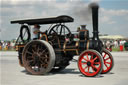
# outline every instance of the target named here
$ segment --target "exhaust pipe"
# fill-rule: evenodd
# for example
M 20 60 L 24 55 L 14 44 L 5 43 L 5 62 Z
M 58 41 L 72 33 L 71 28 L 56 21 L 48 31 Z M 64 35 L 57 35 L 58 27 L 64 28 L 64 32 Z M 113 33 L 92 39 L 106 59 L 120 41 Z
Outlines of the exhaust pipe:
M 95 40 L 99 40 L 98 32 L 99 34 L 98 29 L 98 13 L 99 5 L 96 3 L 92 3 L 90 6 L 92 10 L 92 15 L 93 29 L 93 38 L 91 39 Z

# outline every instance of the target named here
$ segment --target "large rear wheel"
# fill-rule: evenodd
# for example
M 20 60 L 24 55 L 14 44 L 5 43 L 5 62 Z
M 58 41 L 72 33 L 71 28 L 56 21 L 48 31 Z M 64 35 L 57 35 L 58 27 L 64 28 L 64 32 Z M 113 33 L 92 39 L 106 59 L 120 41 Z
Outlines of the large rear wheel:
M 55 55 L 54 51 L 52 47 L 48 42 L 41 40 L 34 40 L 30 42 L 25 46 L 25 47 L 23 51 L 23 55 L 22 60 L 23 60 L 23 64 L 26 70 L 30 73 L 36 75 L 45 74 L 49 72 L 53 67 L 55 62 Z
M 81 73 L 88 77 L 91 77 L 96 76 L 101 73 L 103 65 L 103 59 L 99 52 L 98 52 L 94 50 L 87 50 L 83 52 L 82 52 L 79 57 L 78 62 L 78 66 Z

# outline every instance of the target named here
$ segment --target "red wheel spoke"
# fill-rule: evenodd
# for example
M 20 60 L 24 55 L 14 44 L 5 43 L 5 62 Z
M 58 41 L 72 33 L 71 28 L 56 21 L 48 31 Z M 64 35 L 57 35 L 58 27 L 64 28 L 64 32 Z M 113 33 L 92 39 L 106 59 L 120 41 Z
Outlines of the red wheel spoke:
M 104 62 L 107 64 L 111 64 L 111 62 Z
M 104 65 L 108 68 L 107 64 L 105 63 Z
M 95 71 L 92 66 L 92 71 L 95 72 Z
M 105 55 L 102 57 L 105 58 L 106 56 L 106 52 Z
M 82 64 L 87 64 L 87 62 L 82 62 Z
M 84 69 L 84 70 L 87 69 L 88 66 L 87 65 Z
M 104 60 L 106 61 L 110 58 L 109 57 Z
M 86 54 L 87 58 L 88 61 L 89 59 L 88 54 Z
M 90 66 L 88 66 L 88 73 L 90 69 Z
M 92 67 L 93 68 L 97 70 L 99 69 L 95 66 L 93 64 Z
M 94 61 L 97 59 L 97 55 L 93 60 Z
M 93 55 L 92 55 L 90 60 L 94 59 L 93 58 Z
M 89 61 L 87 59 L 83 57 L 84 60 L 87 61 Z
M 94 64 L 100 64 L 100 62 L 94 62 Z

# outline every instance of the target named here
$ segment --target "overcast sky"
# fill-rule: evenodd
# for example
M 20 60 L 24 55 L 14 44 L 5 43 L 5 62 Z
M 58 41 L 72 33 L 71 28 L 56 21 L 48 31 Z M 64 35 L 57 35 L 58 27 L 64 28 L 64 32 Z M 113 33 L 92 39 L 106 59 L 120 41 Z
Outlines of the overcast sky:
M 90 36 L 92 33 L 92 28 L 91 13 L 88 7 L 89 4 L 93 2 L 97 2 L 100 6 L 99 13 L 99 30 L 100 34 L 118 35 L 122 35 L 123 36 L 128 37 L 128 0 L 0 0 L 0 40 L 9 40 L 14 39 L 19 36 L 20 26 L 19 24 L 10 24 L 10 21 L 15 20 L 21 19 L 40 18 L 57 16 L 62 15 L 68 15 L 73 17 L 75 22 L 67 24 L 71 31 L 76 31 L 77 27 L 78 27 L 82 24 L 86 24 L 87 26 L 87 28 L 90 32 Z M 48 26 L 42 25 L 41 30 L 42 31 L 48 29 Z

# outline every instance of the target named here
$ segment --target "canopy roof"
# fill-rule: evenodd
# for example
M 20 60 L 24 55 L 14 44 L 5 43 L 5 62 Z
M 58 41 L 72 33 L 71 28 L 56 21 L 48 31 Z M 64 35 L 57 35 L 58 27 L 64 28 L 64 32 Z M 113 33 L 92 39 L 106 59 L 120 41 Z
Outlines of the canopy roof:
M 46 18 L 34 19 L 19 20 L 11 21 L 11 24 L 16 24 L 14 23 L 23 24 L 33 25 L 36 24 L 48 24 L 61 23 L 73 22 L 75 20 L 71 17 L 66 15 L 63 15 L 61 16 L 49 18 Z

